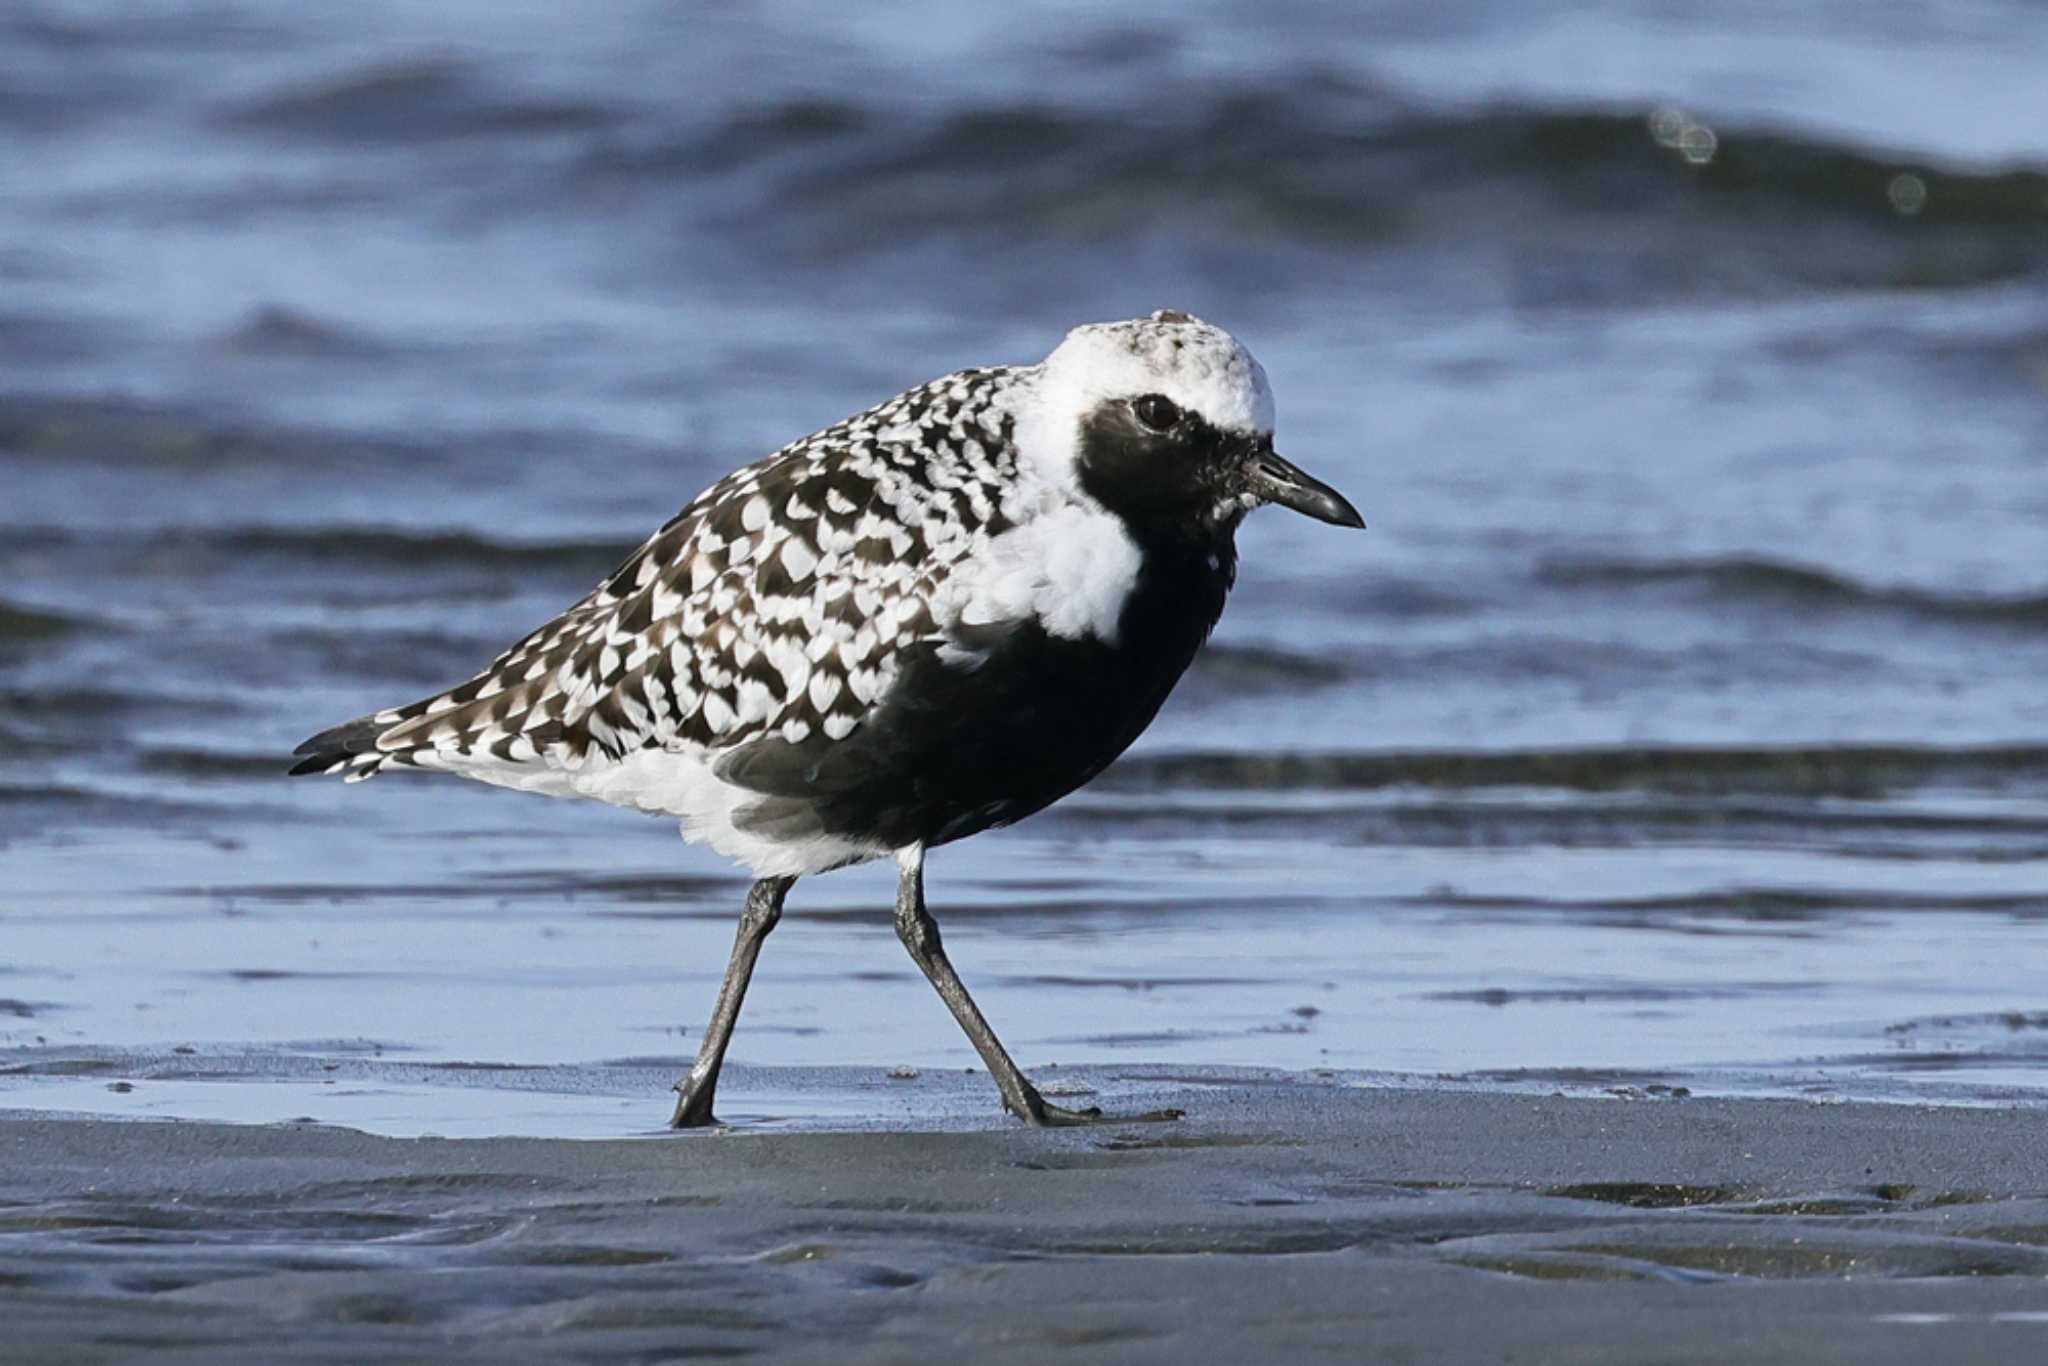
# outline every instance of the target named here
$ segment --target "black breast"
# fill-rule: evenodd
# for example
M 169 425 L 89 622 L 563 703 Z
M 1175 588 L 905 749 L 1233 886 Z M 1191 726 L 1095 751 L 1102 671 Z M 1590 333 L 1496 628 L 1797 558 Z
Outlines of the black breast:
M 745 829 L 787 842 L 829 833 L 892 847 L 941 844 L 1032 814 L 1086 783 L 1128 747 L 1151 721 L 1220 615 L 1234 569 L 1234 548 L 1227 539 L 1218 544 L 1149 546 L 1114 643 L 1053 638 L 1032 620 L 991 628 L 984 662 L 970 670 L 944 662 L 933 645 L 911 650 L 883 706 L 852 734 L 837 742 L 818 736 L 794 745 L 774 736 L 746 745 L 720 761 L 720 776 L 764 794 L 739 820 Z

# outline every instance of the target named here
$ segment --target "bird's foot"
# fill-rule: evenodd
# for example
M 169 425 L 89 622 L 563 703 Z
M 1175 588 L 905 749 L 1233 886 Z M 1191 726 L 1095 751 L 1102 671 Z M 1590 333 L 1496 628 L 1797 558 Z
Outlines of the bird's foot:
M 667 1126 L 674 1130 L 719 1127 L 721 1123 L 714 1114 L 712 1104 L 714 1091 L 713 1087 L 692 1085 L 688 1077 L 673 1088 L 678 1092 L 678 1101 Z
M 1068 1127 L 1105 1124 L 1171 1122 L 1184 1118 L 1184 1112 L 1176 1107 L 1136 1113 L 1106 1113 L 1099 1107 L 1071 1109 L 1049 1103 L 1033 1088 L 1028 1088 L 1020 1106 L 1006 1101 L 1004 1106 L 1033 1127 Z

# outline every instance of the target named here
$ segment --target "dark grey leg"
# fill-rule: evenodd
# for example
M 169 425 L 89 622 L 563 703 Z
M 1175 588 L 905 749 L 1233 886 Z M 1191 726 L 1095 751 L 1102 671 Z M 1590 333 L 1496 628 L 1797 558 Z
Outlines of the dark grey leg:
M 759 879 L 749 890 L 739 924 L 732 956 L 696 1059 L 689 1073 L 674 1085 L 680 1096 L 669 1126 L 673 1128 L 705 1127 L 717 1123 L 713 1113 L 714 1094 L 722 1062 L 762 943 L 779 921 L 785 897 L 795 881 L 794 877 Z
M 999 1089 L 1005 1109 L 1033 1126 L 1068 1125 L 1113 1122 L 1174 1120 L 1182 1117 L 1179 1110 L 1164 1110 L 1131 1115 L 1104 1115 L 1098 1107 L 1074 1111 L 1048 1103 L 1011 1059 L 961 981 L 945 953 L 938 925 L 926 909 L 923 886 L 923 849 L 914 846 L 899 853 L 900 880 L 895 912 L 895 925 L 902 943 L 941 997 L 979 1053 Z

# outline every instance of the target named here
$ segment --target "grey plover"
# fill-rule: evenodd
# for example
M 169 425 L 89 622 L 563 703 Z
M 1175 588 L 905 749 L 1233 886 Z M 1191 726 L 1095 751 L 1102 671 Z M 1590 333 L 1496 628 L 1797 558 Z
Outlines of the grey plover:
M 721 1062 L 759 951 L 797 878 L 892 854 L 900 870 L 896 932 L 982 1056 L 1008 1110 L 1033 1125 L 1101 1120 L 1101 1114 L 1048 1104 L 1003 1048 L 948 960 L 922 888 L 928 850 L 1036 812 L 1094 778 L 1145 729 L 1217 621 L 1236 571 L 1235 531 L 1248 511 L 1270 502 L 1343 527 L 1364 525 L 1345 498 L 1274 453 L 1274 404 L 1263 368 L 1232 335 L 1183 312 L 1159 311 L 1147 318 L 1077 327 L 1041 364 L 969 369 L 923 384 L 731 473 L 694 499 L 587 596 L 453 689 L 324 731 L 302 744 L 293 774 L 339 774 L 354 782 L 394 767 L 438 770 L 526 791 L 599 800 L 680 819 L 682 832 L 752 869 L 734 950 L 695 1064 L 678 1082 L 674 1127 L 710 1125 Z

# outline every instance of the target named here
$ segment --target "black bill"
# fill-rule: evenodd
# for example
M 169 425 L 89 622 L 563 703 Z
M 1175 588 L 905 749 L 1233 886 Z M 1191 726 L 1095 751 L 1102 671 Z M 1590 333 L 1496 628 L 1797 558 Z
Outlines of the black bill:
M 1327 523 L 1361 529 L 1366 525 L 1361 514 L 1337 491 L 1310 476 L 1276 453 L 1265 451 L 1253 455 L 1247 465 L 1250 489 L 1265 502 L 1286 507 Z

